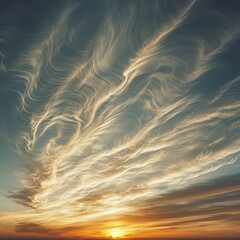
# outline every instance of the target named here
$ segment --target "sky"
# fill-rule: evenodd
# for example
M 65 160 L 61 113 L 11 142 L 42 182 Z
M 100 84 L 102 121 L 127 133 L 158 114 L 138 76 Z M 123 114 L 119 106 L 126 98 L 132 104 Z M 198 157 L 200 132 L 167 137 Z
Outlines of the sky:
M 110 0 L 0 0 L 0 239 L 90 239 L 179 239 L 238 238 L 240 234 L 240 55 L 240 2 L 236 0 Z

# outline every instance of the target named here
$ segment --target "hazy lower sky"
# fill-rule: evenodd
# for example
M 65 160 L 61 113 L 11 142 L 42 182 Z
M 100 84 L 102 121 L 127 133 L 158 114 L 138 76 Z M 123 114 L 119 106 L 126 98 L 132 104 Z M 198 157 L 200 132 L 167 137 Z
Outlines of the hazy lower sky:
M 196 1 L 174 0 L 14 0 L 0 0 L 0 180 L 0 237 L 30 237 L 34 239 L 39 237 L 84 239 L 89 238 L 149 238 L 153 239 L 174 238 L 228 238 L 240 236 L 240 20 L 240 2 L 236 0 L 200 0 Z

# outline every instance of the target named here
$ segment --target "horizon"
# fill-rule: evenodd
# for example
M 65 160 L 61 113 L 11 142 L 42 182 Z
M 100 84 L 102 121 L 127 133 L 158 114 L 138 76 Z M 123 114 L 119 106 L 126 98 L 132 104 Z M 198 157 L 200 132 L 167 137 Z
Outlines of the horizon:
M 0 240 L 9 240 L 13 239 L 20 240 L 33 240 L 31 239 L 38 240 L 77 240 L 84 240 L 82 239 L 91 240 L 101 240 L 114 239 L 112 238 L 81 238 L 77 237 L 63 238 L 59 237 L 55 238 L 43 237 L 6 237 L 0 237 Z M 193 238 L 175 238 L 172 237 L 168 238 L 140 238 L 142 237 L 136 238 L 125 238 L 123 237 L 118 239 L 129 240 L 168 240 L 181 240 L 185 239 L 190 240 L 209 240 L 213 239 L 226 240 L 239 240 L 240 238 L 236 237 L 222 237 L 218 238 L 214 237 L 200 238 L 199 237 Z

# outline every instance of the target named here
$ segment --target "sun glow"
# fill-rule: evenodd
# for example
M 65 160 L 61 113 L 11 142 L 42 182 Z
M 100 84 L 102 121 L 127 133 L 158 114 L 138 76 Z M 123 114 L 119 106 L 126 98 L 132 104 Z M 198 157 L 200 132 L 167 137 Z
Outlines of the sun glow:
M 112 238 L 120 238 L 122 235 L 121 230 L 117 229 L 113 229 L 115 230 L 111 230 L 110 233 Z

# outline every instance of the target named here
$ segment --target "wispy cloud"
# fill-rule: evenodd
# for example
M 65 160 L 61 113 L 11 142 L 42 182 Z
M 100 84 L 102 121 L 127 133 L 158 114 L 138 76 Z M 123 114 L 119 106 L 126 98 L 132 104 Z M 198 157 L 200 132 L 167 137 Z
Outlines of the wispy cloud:
M 120 227 L 126 236 L 132 236 L 142 228 L 147 233 L 153 231 L 153 236 L 170 234 L 165 232 L 170 230 L 174 233 L 198 236 L 190 229 L 200 229 L 203 234 L 225 233 L 217 228 L 226 225 L 227 234 L 238 236 L 237 226 L 239 210 L 239 162 L 240 126 L 239 71 L 234 69 L 233 73 L 223 78 L 218 74 L 224 63 L 220 57 L 228 52 L 239 37 L 239 18 L 233 11 L 230 15 L 223 7 L 205 6 L 206 2 L 192 1 L 175 1 L 171 2 L 159 1 L 128 1 L 123 4 L 117 1 L 94 2 L 97 11 L 85 1 L 77 2 L 70 1 L 58 14 L 48 27 L 42 28 L 28 41 L 13 63 L 4 64 L 0 58 L 0 67 L 21 85 L 16 91 L 19 95 L 18 112 L 22 130 L 15 142 L 20 156 L 24 159 L 24 167 L 20 188 L 9 193 L 9 197 L 14 199 L 19 203 L 32 209 L 18 213 L 16 217 L 16 231 L 39 234 L 43 232 L 47 234 L 86 236 L 109 236 L 108 228 Z M 99 224 L 98 228 L 89 227 L 93 224 Z M 0 50 L 0 57 L 5 56 Z M 203 25 L 202 21 L 210 23 Z

